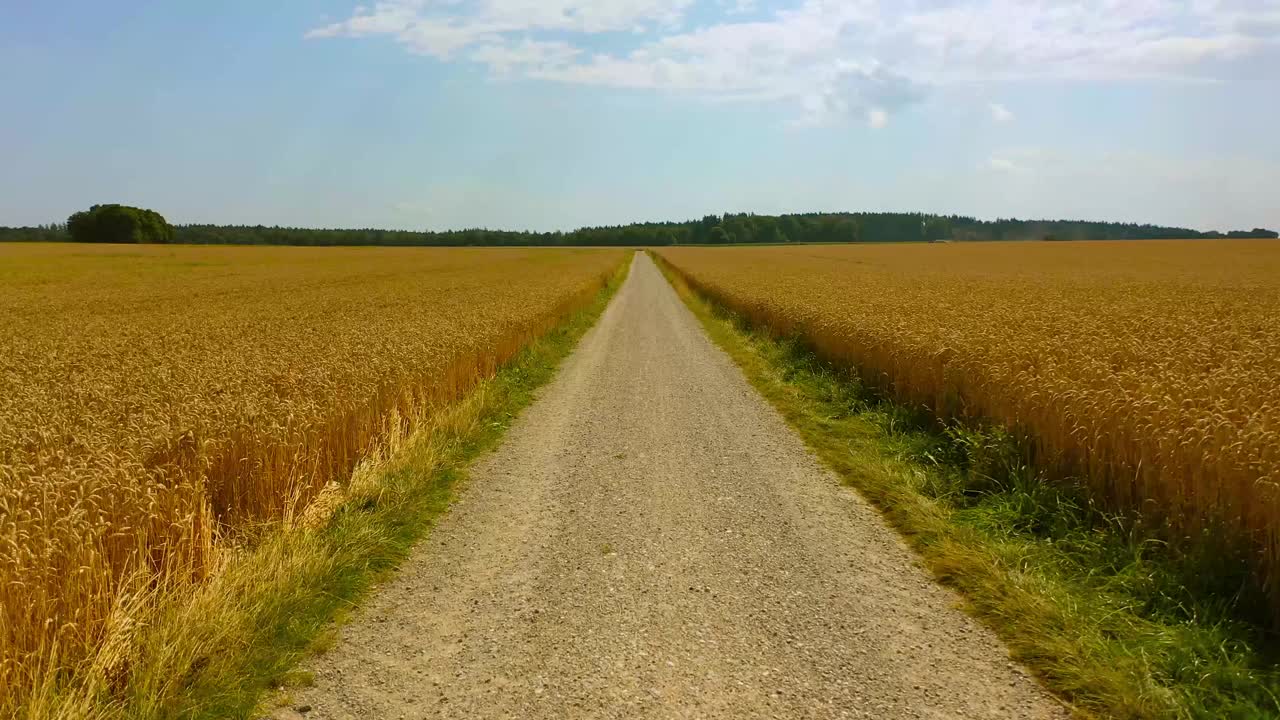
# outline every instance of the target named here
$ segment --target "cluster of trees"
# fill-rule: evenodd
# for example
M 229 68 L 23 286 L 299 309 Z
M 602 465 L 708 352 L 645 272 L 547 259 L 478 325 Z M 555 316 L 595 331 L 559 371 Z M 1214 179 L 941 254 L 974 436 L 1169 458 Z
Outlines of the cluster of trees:
M 176 240 L 174 228 L 158 213 L 151 210 L 115 204 L 93 205 L 89 210 L 75 213 L 67 221 L 66 229 L 70 240 L 77 242 L 102 243 L 172 243 Z
M 1277 238 L 1277 232 L 1256 228 L 1252 231 L 1202 232 L 1184 228 L 1140 224 L 1062 220 L 982 220 L 967 216 L 914 213 L 816 213 L 773 216 L 750 214 L 708 215 L 698 220 L 584 228 L 568 232 L 525 232 L 479 229 L 444 231 L 409 231 L 366 229 L 314 229 L 256 226 L 191 225 L 170 227 L 158 213 L 119 205 L 104 205 L 73 215 L 65 227 L 0 229 L 0 240 L 71 240 L 95 242 L 174 242 L 190 244 L 440 246 L 639 246 L 689 244 L 774 243 L 820 243 L 936 241 L 1224 238 Z

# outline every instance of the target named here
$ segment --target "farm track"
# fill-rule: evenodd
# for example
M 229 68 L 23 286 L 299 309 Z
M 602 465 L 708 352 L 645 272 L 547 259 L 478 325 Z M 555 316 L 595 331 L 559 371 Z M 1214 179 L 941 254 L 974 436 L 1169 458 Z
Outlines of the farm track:
M 647 256 L 639 254 L 627 283 L 542 395 L 514 424 L 500 448 L 474 466 L 466 492 L 401 570 L 341 629 L 336 645 L 310 663 L 316 684 L 293 694 L 291 705 L 312 718 L 858 717 L 873 718 L 1059 718 L 1068 714 L 1012 661 L 994 636 L 956 608 L 957 596 L 933 582 L 875 511 L 828 472 L 708 338 Z M 299 717 L 294 709 L 281 709 L 279 717 Z

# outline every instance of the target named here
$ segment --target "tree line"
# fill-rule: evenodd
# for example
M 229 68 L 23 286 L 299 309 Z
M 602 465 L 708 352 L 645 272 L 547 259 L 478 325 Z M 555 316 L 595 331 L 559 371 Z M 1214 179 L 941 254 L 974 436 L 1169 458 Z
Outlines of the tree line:
M 20 227 L 6 227 L 0 226 L 0 242 L 57 242 L 70 240 L 65 224 L 52 223 L 48 225 L 43 225 Z
M 1060 220 L 978 219 L 970 216 L 911 213 L 810 213 L 773 216 L 744 213 L 705 216 L 698 220 L 589 227 L 566 232 L 505 231 L 479 228 L 443 231 L 416 231 L 369 229 L 320 229 L 256 226 L 182 225 L 169 227 L 157 213 L 123 206 L 96 206 L 90 213 L 107 207 L 116 217 L 125 212 L 132 218 L 131 233 L 111 237 L 151 237 L 147 240 L 101 240 L 111 242 L 170 242 L 194 244 L 337 246 L 636 246 L 695 244 L 808 243 L 850 243 L 1024 240 L 1118 240 L 1224 238 L 1277 238 L 1277 232 L 1259 228 L 1247 231 L 1205 232 L 1184 228 L 1146 224 Z M 75 239 L 75 215 L 69 224 L 30 228 L 0 228 L 0 241 L 43 241 Z

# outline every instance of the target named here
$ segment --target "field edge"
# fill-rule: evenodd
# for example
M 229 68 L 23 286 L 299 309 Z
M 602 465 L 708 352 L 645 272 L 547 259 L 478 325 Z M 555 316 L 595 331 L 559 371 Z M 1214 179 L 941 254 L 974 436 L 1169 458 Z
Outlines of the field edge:
M 801 343 L 756 326 L 698 290 L 658 252 L 649 254 L 712 339 L 829 468 L 873 505 L 911 547 L 938 581 L 960 592 L 965 610 L 996 632 L 1019 660 L 1080 717 L 1156 718 L 1195 717 L 1271 718 L 1280 712 L 1280 677 L 1260 650 L 1241 640 L 1243 628 L 1210 619 L 1180 623 L 1154 621 L 1136 610 L 1122 588 L 1110 594 L 1106 577 L 1082 577 L 1078 559 L 1049 543 L 1010 532 L 979 512 L 958 508 L 918 487 L 923 483 L 947 484 L 966 471 L 953 456 L 955 438 L 921 426 L 918 411 L 877 399 L 869 404 L 863 389 L 848 374 L 818 358 Z M 1115 537 L 1105 540 L 1123 551 L 1141 538 Z M 980 437 L 985 428 L 957 428 Z M 1106 531 L 1079 527 L 1083 534 Z M 1137 568 L 1154 574 L 1162 568 Z M 982 441 L 1006 442 L 989 436 Z M 1010 495 L 1029 494 L 1017 488 Z
M 614 273 L 594 296 L 520 351 L 462 399 L 437 414 L 363 482 L 355 485 L 326 521 L 313 529 L 281 528 L 270 532 L 208 583 L 180 597 L 162 596 L 141 623 L 130 617 L 120 643 L 109 643 L 79 677 L 49 679 L 19 714 L 29 720 L 95 718 L 132 719 L 260 717 L 289 702 L 289 688 L 310 683 L 309 674 L 296 668 L 309 655 L 327 650 L 349 613 L 399 567 L 417 543 L 424 539 L 467 481 L 467 465 L 499 444 L 506 430 L 600 317 L 628 275 L 634 254 L 628 252 Z M 117 609 L 122 617 L 138 612 L 144 600 Z

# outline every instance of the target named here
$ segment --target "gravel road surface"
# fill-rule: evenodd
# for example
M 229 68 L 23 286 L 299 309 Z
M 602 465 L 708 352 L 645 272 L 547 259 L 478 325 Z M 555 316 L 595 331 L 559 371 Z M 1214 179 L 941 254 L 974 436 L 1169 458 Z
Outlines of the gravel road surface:
M 648 257 L 638 253 L 630 276 L 600 320 L 494 453 L 479 461 L 459 501 L 393 580 L 377 590 L 328 652 L 310 662 L 316 685 L 297 692 L 279 716 L 318 718 L 1061 718 L 1068 714 L 1015 664 L 992 634 L 958 610 L 956 595 L 933 582 L 875 511 L 822 466 L 726 356 L 712 344 Z

